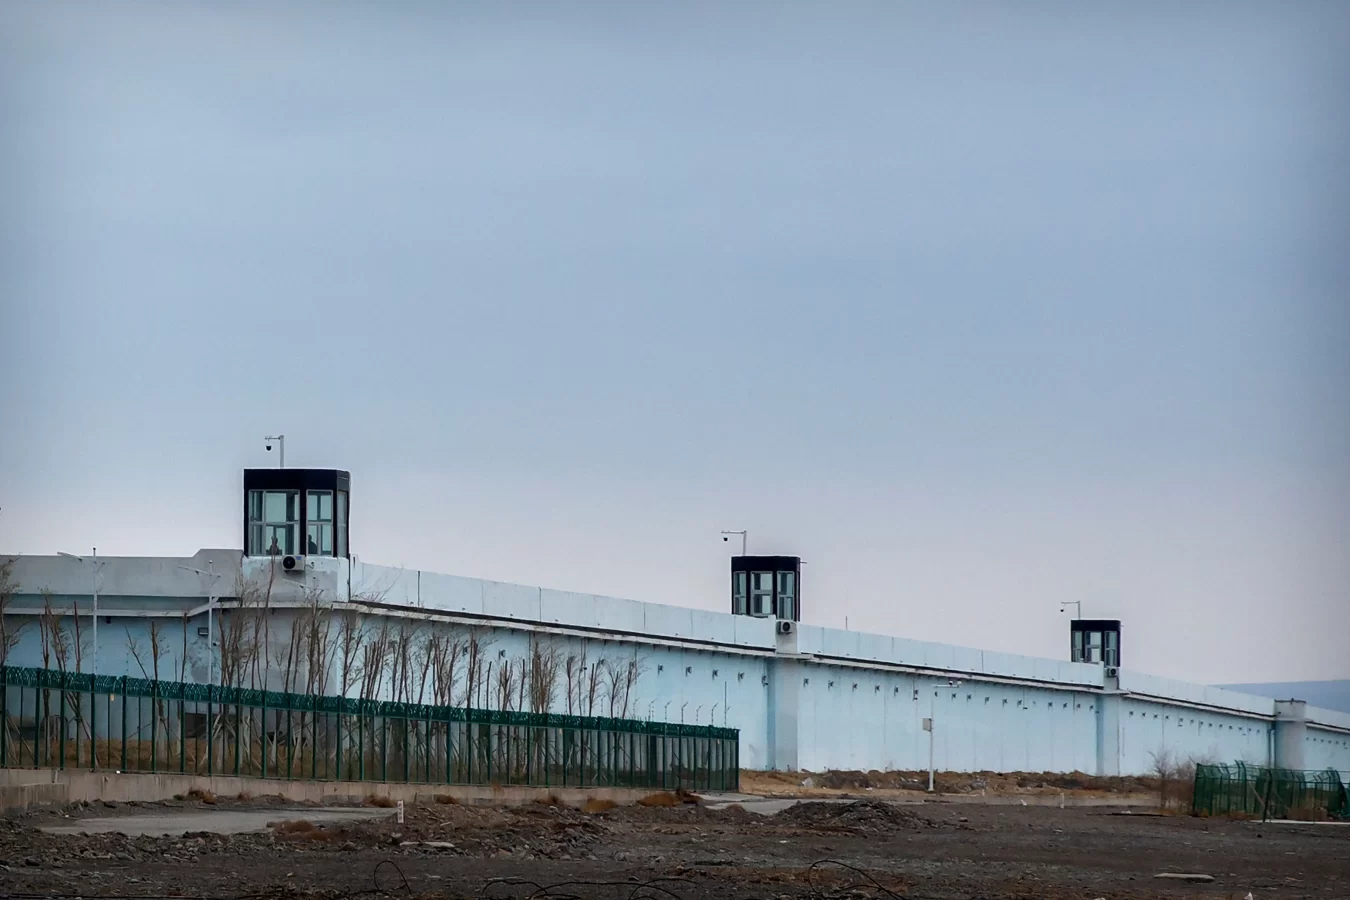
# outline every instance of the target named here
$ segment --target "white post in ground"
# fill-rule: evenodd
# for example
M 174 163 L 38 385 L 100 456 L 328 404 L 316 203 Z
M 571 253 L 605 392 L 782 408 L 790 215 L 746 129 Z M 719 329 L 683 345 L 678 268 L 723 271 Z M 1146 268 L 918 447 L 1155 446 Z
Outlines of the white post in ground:
M 929 770 L 928 793 L 935 792 L 935 758 L 934 745 L 935 723 L 935 700 L 938 686 L 934 685 L 933 693 L 930 699 L 930 716 L 924 721 L 924 728 L 929 734 Z M 963 681 L 948 679 L 945 686 L 954 688 L 961 686 Z
M 930 715 L 924 722 L 924 729 L 929 733 L 929 763 L 928 792 L 933 794 L 935 787 L 935 765 L 934 742 L 934 716 L 936 688 L 930 696 Z

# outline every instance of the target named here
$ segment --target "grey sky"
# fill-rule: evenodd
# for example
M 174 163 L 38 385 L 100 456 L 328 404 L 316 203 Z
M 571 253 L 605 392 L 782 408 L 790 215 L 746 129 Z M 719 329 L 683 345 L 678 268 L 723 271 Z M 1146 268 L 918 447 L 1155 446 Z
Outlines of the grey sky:
M 1207 4 L 542 4 L 505 11 L 494 5 L 9 2 L 0 7 L 0 371 L 8 410 L 0 452 L 0 546 L 9 552 L 191 553 L 201 546 L 239 546 L 239 469 L 269 463 L 260 436 L 284 429 L 292 465 L 338 465 L 354 471 L 353 549 L 373 561 L 719 609 L 728 604 L 722 528 L 750 528 L 752 550 L 802 554 L 807 621 L 1059 657 L 1068 643 L 1059 601 L 1083 599 L 1086 614 L 1124 618 L 1127 666 L 1209 682 L 1344 677 L 1350 596 L 1350 306 L 1345 211 L 1350 200 L 1350 7 L 1337 3 Z

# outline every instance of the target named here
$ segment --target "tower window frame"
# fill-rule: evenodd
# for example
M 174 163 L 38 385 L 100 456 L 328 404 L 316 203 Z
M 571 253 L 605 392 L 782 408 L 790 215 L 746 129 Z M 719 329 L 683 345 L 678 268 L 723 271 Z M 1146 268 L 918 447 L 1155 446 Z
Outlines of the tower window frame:
M 334 492 L 329 490 L 307 490 L 306 495 L 305 517 L 306 521 L 306 553 L 311 555 L 334 556 Z
M 299 490 L 250 490 L 248 499 L 249 517 L 249 540 L 248 555 L 255 556 L 295 555 L 300 522 Z
M 771 571 L 756 571 L 751 573 L 750 582 L 750 615 L 757 617 L 766 618 L 772 615 L 775 578 L 775 573 Z

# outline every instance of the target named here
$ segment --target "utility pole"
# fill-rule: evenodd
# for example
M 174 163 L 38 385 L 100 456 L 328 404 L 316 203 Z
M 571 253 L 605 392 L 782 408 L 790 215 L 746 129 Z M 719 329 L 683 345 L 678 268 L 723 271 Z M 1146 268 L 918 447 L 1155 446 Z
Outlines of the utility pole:
M 93 574 L 92 593 L 92 660 L 90 668 L 91 675 L 97 675 L 98 661 L 98 596 L 100 571 L 102 564 L 98 560 L 96 547 L 94 547 L 90 558 L 86 559 L 85 557 L 61 551 L 57 551 L 58 556 L 75 560 L 82 564 L 90 561 Z

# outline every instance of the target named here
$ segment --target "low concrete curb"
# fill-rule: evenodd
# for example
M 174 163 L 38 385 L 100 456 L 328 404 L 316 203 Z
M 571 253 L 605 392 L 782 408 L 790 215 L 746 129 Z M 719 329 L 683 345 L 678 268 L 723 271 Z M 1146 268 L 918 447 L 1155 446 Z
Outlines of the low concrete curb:
M 371 795 L 408 802 L 432 803 L 437 795 L 447 795 L 464 804 L 523 805 L 553 796 L 566 805 L 580 805 L 589 799 L 609 799 L 623 806 L 653 792 L 645 789 L 453 785 L 399 784 L 372 782 L 326 782 L 223 776 L 193 776 L 173 774 L 123 773 L 63 770 L 9 770 L 0 770 L 0 814 L 17 814 L 34 808 L 83 802 L 158 802 L 196 790 L 209 792 L 221 797 L 233 797 L 243 793 L 259 796 L 278 796 L 292 802 L 342 805 L 359 804 Z

